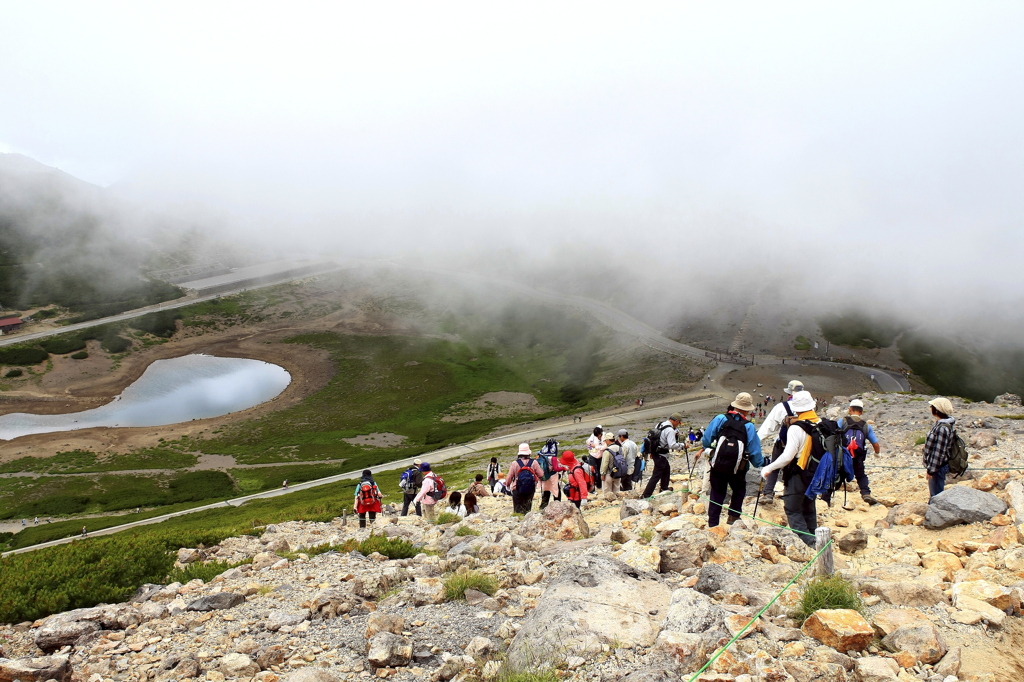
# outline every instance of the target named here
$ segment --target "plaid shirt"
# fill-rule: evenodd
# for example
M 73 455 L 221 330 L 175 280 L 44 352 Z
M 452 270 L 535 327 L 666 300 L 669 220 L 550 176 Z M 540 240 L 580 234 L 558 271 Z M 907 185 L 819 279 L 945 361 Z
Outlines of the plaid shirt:
M 939 420 L 934 424 L 927 436 L 924 447 L 924 466 L 930 475 L 934 475 L 944 466 L 948 464 L 953 430 L 955 419 L 951 417 Z

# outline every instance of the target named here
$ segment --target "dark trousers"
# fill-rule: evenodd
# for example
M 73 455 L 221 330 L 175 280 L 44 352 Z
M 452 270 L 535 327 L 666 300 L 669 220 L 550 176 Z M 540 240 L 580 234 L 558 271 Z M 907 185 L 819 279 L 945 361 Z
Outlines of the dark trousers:
M 807 486 L 800 474 L 796 473 L 785 479 L 784 506 L 790 528 L 796 531 L 801 540 L 810 546 L 815 546 L 816 541 L 814 535 L 817 525 L 815 501 L 804 494 Z
M 516 490 L 512 490 L 513 508 L 514 513 L 520 513 L 525 514 L 530 512 L 532 508 L 533 498 L 534 497 L 533 493 L 526 495 L 522 495 Z
M 593 472 L 595 472 L 594 479 L 595 486 L 598 490 L 602 488 L 602 477 L 596 472 L 600 472 L 601 468 L 601 459 L 588 455 L 587 458 Z
M 643 493 L 642 497 L 646 498 L 652 496 L 656 485 L 660 482 L 662 493 L 670 488 L 670 465 L 666 456 L 658 454 L 652 456 L 653 466 L 653 471 L 646 487 Z
M 632 478 L 628 475 L 619 479 L 621 491 L 628 491 L 632 490 Z
M 870 494 L 870 487 L 868 478 L 865 469 L 865 463 L 866 457 L 853 457 L 853 470 L 862 496 Z
M 569 500 L 578 508 L 576 509 L 580 509 L 581 507 L 581 500 Z
M 403 508 L 402 506 L 401 516 L 407 516 L 410 507 L 417 493 L 403 493 Z M 416 515 L 422 516 L 421 505 L 420 503 L 415 503 L 415 511 Z
M 928 479 L 930 499 L 944 490 L 946 479 L 949 469 L 948 463 Z
M 773 498 L 780 473 L 780 470 L 774 470 L 766 477 L 764 485 L 763 492 L 766 498 Z
M 542 498 L 538 509 L 545 509 L 551 500 L 552 494 L 550 491 L 546 490 L 542 492 Z M 555 501 L 561 501 L 561 493 L 555 495 Z
M 729 516 L 739 516 L 741 511 L 746 489 L 746 473 L 747 467 L 743 467 L 737 474 L 717 472 L 712 470 L 710 474 L 710 493 L 709 497 L 711 502 L 708 506 L 708 527 L 714 527 L 719 525 L 721 511 L 727 495 L 727 488 L 731 488 L 732 492 L 728 507 Z
M 366 515 L 369 514 L 369 518 L 371 525 L 375 520 L 376 516 L 376 512 L 371 511 L 369 512 L 358 513 L 359 521 L 359 528 L 366 528 Z

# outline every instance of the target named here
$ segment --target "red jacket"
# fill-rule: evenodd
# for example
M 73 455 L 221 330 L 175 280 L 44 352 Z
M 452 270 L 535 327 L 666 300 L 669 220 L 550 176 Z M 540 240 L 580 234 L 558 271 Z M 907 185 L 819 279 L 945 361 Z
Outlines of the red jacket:
M 382 509 L 381 504 L 381 494 L 375 482 L 369 481 L 362 479 L 356 487 L 355 500 L 355 510 L 357 514 L 363 514 L 369 512 L 381 513 Z M 371 484 L 370 500 L 364 500 L 361 494 L 363 482 Z
M 588 498 L 589 487 L 593 481 L 592 477 L 588 474 L 585 467 L 579 462 L 574 460 L 571 466 L 569 467 L 570 471 L 568 475 L 568 497 L 570 501 L 577 501 L 584 500 Z

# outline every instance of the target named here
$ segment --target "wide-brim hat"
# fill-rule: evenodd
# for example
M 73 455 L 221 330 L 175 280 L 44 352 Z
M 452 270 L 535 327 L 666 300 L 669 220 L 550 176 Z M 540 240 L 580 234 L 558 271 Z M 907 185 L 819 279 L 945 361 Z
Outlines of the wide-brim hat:
M 798 413 L 810 411 L 814 409 L 816 405 L 814 397 L 807 391 L 804 390 L 795 392 L 790 402 L 791 409 L 795 412 Z
M 518 449 L 518 453 L 520 456 L 525 455 L 529 456 L 533 453 L 527 443 L 521 443 Z
M 575 460 L 575 456 L 573 452 L 569 450 L 564 450 L 559 457 L 559 461 L 564 465 L 568 466 Z
M 786 388 L 783 390 L 788 394 L 794 394 L 797 392 L 805 390 L 802 381 L 794 379 L 790 381 Z
M 751 394 L 745 392 L 741 392 L 736 396 L 735 400 L 731 403 L 731 407 L 743 411 L 750 411 L 754 410 L 754 405 Z
M 952 414 L 953 406 L 950 400 L 944 397 L 939 397 L 929 401 L 929 405 L 933 407 L 940 412 L 948 416 Z

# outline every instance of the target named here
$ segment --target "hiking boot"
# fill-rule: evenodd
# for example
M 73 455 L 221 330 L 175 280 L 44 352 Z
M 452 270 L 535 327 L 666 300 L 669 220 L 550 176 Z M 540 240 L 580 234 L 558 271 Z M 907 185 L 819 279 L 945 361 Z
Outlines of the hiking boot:
M 727 521 L 727 525 L 731 525 L 733 524 L 741 518 L 740 515 L 730 513 L 728 516 Z
M 878 500 L 869 493 L 863 493 L 862 496 L 863 501 L 870 505 L 874 505 L 879 504 Z
M 760 505 L 765 506 L 774 506 L 774 495 L 765 494 L 760 497 Z

